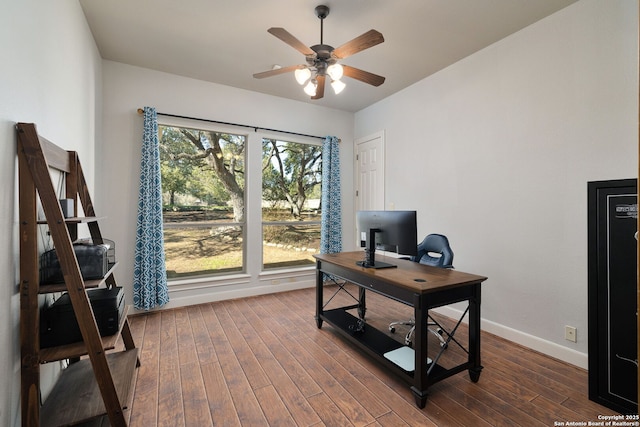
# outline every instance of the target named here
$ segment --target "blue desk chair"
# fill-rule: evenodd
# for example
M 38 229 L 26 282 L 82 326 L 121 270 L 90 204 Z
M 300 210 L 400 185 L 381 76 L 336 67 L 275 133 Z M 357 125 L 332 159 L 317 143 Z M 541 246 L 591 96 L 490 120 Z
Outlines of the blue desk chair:
M 439 234 L 430 234 L 417 246 L 417 255 L 410 258 L 410 260 L 415 262 L 441 268 L 453 268 L 453 259 L 454 255 L 446 236 Z M 405 338 L 405 344 L 411 347 L 413 335 L 415 330 L 415 318 L 407 321 L 396 321 L 389 324 L 389 331 L 394 334 L 396 326 L 403 325 L 411 327 Z M 443 330 L 434 322 L 429 322 L 427 325 L 429 331 L 438 338 L 442 347 L 447 345 L 443 335 Z

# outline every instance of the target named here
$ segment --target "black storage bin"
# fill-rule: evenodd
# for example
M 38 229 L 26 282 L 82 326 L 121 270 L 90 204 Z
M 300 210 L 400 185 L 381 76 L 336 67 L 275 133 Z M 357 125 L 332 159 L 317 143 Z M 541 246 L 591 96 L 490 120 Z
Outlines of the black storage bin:
M 109 246 L 100 244 L 98 245 L 79 243 L 74 243 L 73 247 L 76 255 L 83 279 L 99 279 L 105 276 L 109 269 L 108 256 Z M 55 249 L 42 253 L 40 263 L 40 284 L 63 283 L 64 280 L 60 265 Z
M 83 340 L 68 293 L 64 293 L 61 297 L 56 300 L 52 305 L 42 310 L 40 321 L 40 344 L 42 348 L 68 344 Z M 124 293 L 121 287 L 109 288 L 101 288 L 89 290 L 87 292 L 101 336 L 109 336 L 118 332 L 120 320 L 125 307 Z

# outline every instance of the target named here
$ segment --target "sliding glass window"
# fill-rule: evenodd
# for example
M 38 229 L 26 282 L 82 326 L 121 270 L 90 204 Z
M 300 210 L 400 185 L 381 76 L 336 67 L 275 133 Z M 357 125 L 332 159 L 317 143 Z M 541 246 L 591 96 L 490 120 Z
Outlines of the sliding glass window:
M 163 211 L 164 235 L 167 275 L 169 279 L 193 276 L 245 271 L 245 157 L 246 135 L 227 133 L 183 127 L 159 125 L 160 149 L 163 196 Z
M 263 138 L 262 143 L 262 198 L 263 270 L 314 265 L 313 254 L 318 253 L 320 245 L 321 197 L 321 146 L 275 139 Z

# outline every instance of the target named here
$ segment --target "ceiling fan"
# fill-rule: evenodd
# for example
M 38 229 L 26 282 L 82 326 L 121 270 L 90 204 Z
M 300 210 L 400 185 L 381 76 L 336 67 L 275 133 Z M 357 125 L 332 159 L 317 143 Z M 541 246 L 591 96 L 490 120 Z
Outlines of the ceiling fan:
M 295 72 L 295 77 L 299 84 L 303 85 L 306 83 L 304 90 L 313 99 L 321 99 L 324 95 L 325 81 L 327 74 L 332 81 L 331 85 L 336 93 L 341 92 L 345 85 L 340 79 L 343 75 L 374 86 L 379 86 L 386 81 L 384 77 L 354 67 L 339 64 L 338 61 L 381 43 L 385 40 L 381 33 L 373 29 L 336 48 L 323 43 L 323 20 L 329 15 L 329 6 L 320 5 L 315 8 L 315 13 L 321 22 L 320 29 L 320 44 L 308 47 L 283 28 L 275 27 L 269 28 L 268 32 L 291 46 L 306 56 L 306 64 L 288 66 L 253 74 L 253 78 L 265 78 L 289 72 Z

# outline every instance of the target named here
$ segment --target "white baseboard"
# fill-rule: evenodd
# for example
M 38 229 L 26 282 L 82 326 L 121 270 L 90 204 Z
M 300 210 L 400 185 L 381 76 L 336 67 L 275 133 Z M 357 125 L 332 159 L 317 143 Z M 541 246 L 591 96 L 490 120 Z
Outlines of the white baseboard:
M 180 292 L 170 292 L 170 301 L 162 308 L 174 308 L 226 300 L 276 293 L 306 288 L 315 286 L 315 283 L 303 282 L 291 282 L 289 283 L 283 283 L 275 285 L 267 285 L 245 288 L 233 288 L 226 290 L 221 290 L 217 288 L 215 292 L 205 293 L 200 293 L 193 295 L 188 294 L 180 296 Z
M 588 369 L 588 355 L 546 340 L 489 320 L 482 319 L 481 324 L 482 330 L 493 334 L 518 344 L 563 361 L 584 369 Z M 452 318 L 457 319 L 462 315 L 462 311 L 448 306 L 433 310 L 441 314 Z M 466 317 L 463 322 L 467 323 Z

